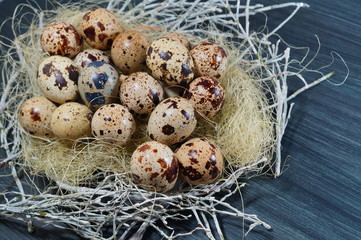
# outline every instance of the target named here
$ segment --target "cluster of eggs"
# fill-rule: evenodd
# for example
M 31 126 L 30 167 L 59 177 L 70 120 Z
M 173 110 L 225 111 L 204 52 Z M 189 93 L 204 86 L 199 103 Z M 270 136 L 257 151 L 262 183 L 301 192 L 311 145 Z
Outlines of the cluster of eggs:
M 219 177 L 223 169 L 223 158 L 219 148 L 206 138 L 195 138 L 187 140 L 194 130 L 200 116 L 212 118 L 220 111 L 224 100 L 224 91 L 218 80 L 226 70 L 227 56 L 223 48 L 215 43 L 205 42 L 190 48 L 190 43 L 184 36 L 176 33 L 169 33 L 152 42 L 143 33 L 133 30 L 124 30 L 122 24 L 114 14 L 101 8 L 88 11 L 81 20 L 81 35 L 72 25 L 62 22 L 54 22 L 44 27 L 40 40 L 42 48 L 50 55 L 41 62 L 38 69 L 38 85 L 44 96 L 31 98 L 23 103 L 19 111 L 19 120 L 24 129 L 31 134 L 38 136 L 55 137 L 69 141 L 91 137 L 122 146 L 126 145 L 131 139 L 136 127 L 136 120 L 148 122 L 148 134 L 151 140 L 140 145 L 134 152 L 131 159 L 131 169 L 134 182 L 145 189 L 165 192 L 174 187 L 179 173 L 185 181 L 195 185 L 211 183 Z M 179 85 L 186 90 L 178 96 L 168 97 L 162 87 L 167 85 Z M 91 48 L 83 50 L 83 39 Z M 174 152 L 172 148 L 175 143 L 178 147 Z

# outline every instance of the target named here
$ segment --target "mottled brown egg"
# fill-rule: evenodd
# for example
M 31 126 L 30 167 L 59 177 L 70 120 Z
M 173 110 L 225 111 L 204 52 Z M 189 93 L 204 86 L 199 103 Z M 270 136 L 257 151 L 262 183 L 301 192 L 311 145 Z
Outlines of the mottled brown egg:
M 54 22 L 49 24 L 44 28 L 40 38 L 41 45 L 44 51 L 48 52 L 51 55 L 60 55 L 72 58 L 74 57 L 81 51 L 82 39 L 78 32 L 72 25 L 62 22 Z
M 138 72 L 130 75 L 122 81 L 120 89 L 120 99 L 122 104 L 128 108 L 131 113 L 143 119 L 147 118 L 148 116 L 159 103 L 163 100 L 164 96 L 164 92 L 162 87 L 160 83 L 147 73 L 143 72 Z
M 66 57 L 58 56 L 52 56 L 43 60 L 40 64 L 38 70 L 38 80 L 37 78 L 38 85 L 45 97 L 53 101 L 61 104 L 67 102 L 73 101 L 77 98 L 78 94 L 78 88 L 77 84 L 79 75 L 79 71 L 77 67 L 74 62 L 70 59 Z
M 19 121 L 22 127 L 28 132 L 33 135 L 38 136 L 52 137 L 53 134 L 50 128 L 51 117 L 57 106 L 45 97 L 41 96 L 42 97 L 34 97 L 25 101 L 21 106 L 19 110 Z
M 184 36 L 182 34 L 176 33 L 168 33 L 163 36 L 164 37 L 173 39 L 178 40 L 189 50 L 190 48 L 190 43 L 188 39 Z
M 173 188 L 177 180 L 179 169 L 178 162 L 173 153 L 171 149 L 167 146 L 158 142 L 154 141 L 150 141 L 142 144 L 135 150 L 132 156 L 130 164 L 131 164 L 131 170 L 134 182 L 143 188 L 149 191 L 164 192 L 168 191 Z
M 224 91 L 222 85 L 218 81 L 211 77 L 199 77 L 194 80 L 189 86 L 188 90 L 184 91 L 183 97 L 189 100 L 193 105 L 198 113 L 207 117 L 211 119 L 221 110 L 224 100 Z
M 127 108 L 119 104 L 109 104 L 101 107 L 95 112 L 92 121 L 91 125 L 93 136 L 104 141 L 112 143 L 123 146 L 131 139 L 132 135 L 135 131 L 136 127 L 135 121 L 132 115 Z
M 116 69 L 110 64 L 102 61 L 97 61 L 88 64 L 87 66 L 83 68 L 79 77 L 78 86 L 80 95 L 84 102 L 90 109 L 94 110 L 105 104 L 114 103 L 118 101 L 119 80 L 119 76 Z
M 183 144 L 180 148 L 176 150 L 175 155 L 179 162 L 180 172 L 186 181 L 191 184 L 195 185 L 208 184 L 214 182 L 222 174 L 223 168 L 224 163 L 222 154 L 219 148 L 213 143 L 206 139 L 202 138 L 193 138 Z
M 156 107 L 151 114 L 148 123 L 148 133 L 151 139 L 165 144 L 170 145 L 181 141 L 187 138 L 194 130 L 197 122 L 194 109 L 191 103 L 187 100 L 181 97 L 173 97 L 166 99 L 156 106 Z
M 107 54 L 104 52 L 100 50 L 96 49 L 87 49 L 81 52 L 75 57 L 74 62 L 80 69 L 85 67 L 89 64 L 93 62 L 100 61 L 108 63 L 110 63 L 110 60 Z
M 83 137 L 91 137 L 91 120 L 93 115 L 92 111 L 85 106 L 75 102 L 71 102 L 63 104 L 56 109 L 53 114 L 51 120 L 51 129 L 56 136 L 62 139 L 69 140 L 76 140 Z
M 146 50 L 150 44 L 146 36 L 137 31 L 131 30 L 126 32 L 119 34 L 115 39 L 112 45 L 111 52 L 111 56 L 114 63 L 123 73 L 128 74 L 136 72 L 145 71 L 147 70 L 146 61 Z
M 185 86 L 193 80 L 194 74 L 194 64 L 188 50 L 180 41 L 168 38 L 162 38 L 155 41 L 148 47 L 147 52 L 147 56 L 146 61 L 147 65 L 150 69 L 153 77 L 159 80 L 165 81 L 167 84 L 172 85 L 179 84 Z
M 228 60 L 227 55 L 225 51 L 222 47 L 217 44 L 208 42 L 204 42 L 196 46 L 191 49 L 190 53 L 193 59 L 195 67 L 195 77 L 204 76 L 208 76 L 213 77 L 217 79 L 221 77 L 224 73 L 226 69 Z
M 123 32 L 122 24 L 114 14 L 107 10 L 103 8 L 96 8 L 86 13 L 83 17 L 81 23 L 82 35 L 85 40 L 91 47 L 102 50 L 110 50 L 111 47 L 114 40 L 119 33 Z

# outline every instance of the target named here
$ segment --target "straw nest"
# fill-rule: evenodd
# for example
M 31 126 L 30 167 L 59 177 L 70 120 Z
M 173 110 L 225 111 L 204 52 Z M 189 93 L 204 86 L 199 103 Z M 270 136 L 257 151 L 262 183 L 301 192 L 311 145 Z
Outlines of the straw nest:
M 79 29 L 80 19 L 91 8 L 99 5 L 92 5 L 73 4 L 69 5 L 59 5 L 55 10 L 38 12 L 34 16 L 26 32 L 15 37 L 13 46 L 21 56 L 17 69 L 19 74 L 14 93 L 19 97 L 13 107 L 16 131 L 20 132 L 17 141 L 21 141 L 22 155 L 25 161 L 25 166 L 30 168 L 34 174 L 44 174 L 51 179 L 77 184 L 88 180 L 94 172 L 105 170 L 113 170 L 119 172 L 128 172 L 130 157 L 136 146 L 147 140 L 145 123 L 138 123 L 138 129 L 132 142 L 126 147 L 117 147 L 94 140 L 86 141 L 79 141 L 70 147 L 55 139 L 47 139 L 35 138 L 23 131 L 17 123 L 18 108 L 28 98 L 41 95 L 36 82 L 38 65 L 47 55 L 41 48 L 39 39 L 43 26 L 54 21 L 61 21 L 69 23 Z M 221 148 L 226 160 L 231 167 L 238 168 L 254 163 L 264 157 L 271 159 L 274 148 L 275 139 L 274 130 L 274 119 L 271 111 L 266 109 L 268 102 L 264 88 L 254 76 L 245 73 L 248 66 L 242 62 L 248 61 L 247 56 L 241 57 L 244 50 L 241 43 L 236 45 L 227 38 L 217 35 L 218 30 L 211 27 L 205 27 L 201 35 L 190 34 L 181 31 L 190 41 L 194 45 L 203 41 L 211 41 L 219 43 L 227 49 L 230 63 L 225 74 L 220 80 L 225 89 L 225 103 L 221 112 L 215 120 L 211 121 L 207 119 L 200 121 L 193 136 L 204 136 L 216 142 Z M 150 21 L 151 15 L 126 16 L 121 12 L 117 14 L 127 29 L 147 26 L 142 31 L 152 40 L 170 31 L 172 26 L 164 23 L 155 17 L 155 21 Z M 10 65 L 7 61 L 14 61 L 6 54 L 4 60 L 6 66 Z M 159 30 L 147 29 L 148 26 L 159 28 Z M 85 43 L 83 48 L 90 48 Z

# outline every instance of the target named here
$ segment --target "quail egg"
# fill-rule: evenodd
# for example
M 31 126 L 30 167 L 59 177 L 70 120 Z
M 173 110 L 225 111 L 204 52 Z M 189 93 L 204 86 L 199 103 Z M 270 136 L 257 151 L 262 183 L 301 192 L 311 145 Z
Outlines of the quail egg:
M 43 49 L 51 55 L 60 55 L 72 58 L 74 57 L 81 51 L 82 39 L 78 32 L 72 25 L 62 22 L 54 22 L 49 24 L 44 28 L 40 38 L 41 45 Z
M 118 78 L 118 74 L 116 70 L 113 66 L 108 63 L 101 61 L 97 61 L 88 64 L 87 66 L 82 69 L 79 79 L 79 92 L 81 97 L 87 106 L 91 109 L 98 109 L 100 106 L 118 101 L 119 82 Z
M 82 31 L 82 35 L 85 40 L 91 47 L 102 50 L 108 50 L 110 49 L 115 38 L 119 33 L 123 32 L 123 28 L 121 23 L 115 15 L 109 11 L 103 8 L 96 8 L 86 13 L 83 17 L 81 23 Z
M 150 69 L 153 77 L 159 80 L 165 81 L 167 84 L 172 85 L 179 84 L 185 86 L 193 80 L 194 74 L 194 64 L 188 50 L 180 41 L 168 38 L 162 38 L 155 41 L 148 47 L 147 52 L 147 56 L 146 61 L 147 65 Z
M 176 182 L 178 175 L 179 169 L 178 162 L 173 153 L 171 149 L 167 146 L 158 142 L 154 141 L 150 141 L 142 144 L 136 149 L 132 155 L 131 162 L 130 161 L 132 175 L 134 182 L 143 188 L 149 191 L 164 192 L 168 191 L 173 188 Z
M 168 33 L 162 36 L 164 37 L 173 39 L 178 40 L 189 50 L 190 48 L 190 43 L 188 39 L 186 37 L 181 34 L 177 33 Z
M 111 56 L 114 63 L 123 73 L 128 74 L 141 71 L 147 71 L 146 60 L 146 50 L 150 44 L 147 38 L 141 33 L 137 31 L 131 30 L 120 34 L 115 38 L 111 50 Z
M 90 63 L 97 61 L 102 61 L 108 63 L 110 63 L 110 60 L 107 54 L 100 50 L 96 49 L 87 49 L 81 52 L 75 57 L 74 62 L 80 69 L 85 67 L 86 66 Z
M 193 59 L 195 67 L 195 77 L 204 76 L 208 76 L 213 77 L 217 79 L 221 77 L 224 73 L 226 69 L 228 60 L 227 55 L 225 51 L 222 47 L 217 44 L 208 42 L 204 42 L 196 46 L 191 49 L 190 53 Z
M 77 98 L 78 94 L 78 88 L 77 84 L 79 75 L 79 71 L 77 67 L 72 60 L 66 57 L 58 56 L 52 56 L 43 60 L 40 64 L 38 70 L 38 78 L 37 80 L 39 87 L 44 95 L 44 96 L 53 101 L 61 104 L 66 102 L 73 101 Z
M 54 112 L 51 119 L 51 129 L 56 136 L 62 139 L 71 140 L 76 140 L 83 137 L 91 137 L 91 120 L 93 115 L 92 111 L 85 106 L 75 102 L 69 102 L 71 103 L 66 103 L 59 106 Z
M 122 81 L 120 89 L 120 97 L 121 103 L 129 109 L 131 113 L 136 115 L 143 119 L 148 117 L 148 116 L 164 97 L 163 89 L 160 83 L 147 73 L 143 72 L 138 72 L 130 75 L 124 80 Z
M 101 107 L 95 112 L 92 120 L 91 125 L 93 136 L 104 141 L 112 143 L 123 146 L 131 139 L 132 135 L 135 131 L 136 127 L 135 122 L 132 115 L 127 108 L 119 104 L 109 104 Z
M 219 82 L 211 77 L 198 77 L 189 85 L 189 89 L 184 92 L 183 97 L 191 101 L 197 112 L 211 119 L 220 111 L 224 101 L 224 92 L 223 88 Z
M 34 97 L 25 101 L 21 106 L 19 110 L 19 121 L 22 127 L 28 132 L 33 135 L 37 136 L 41 136 L 52 137 L 53 134 L 50 128 L 51 117 L 57 106 L 45 97 L 41 96 L 42 97 Z
M 222 172 L 224 163 L 222 154 L 219 148 L 215 144 L 208 140 L 203 138 L 194 138 L 182 144 L 180 148 L 176 150 L 175 155 L 179 162 L 180 172 L 185 180 L 189 183 L 195 185 L 208 184 L 213 182 L 218 179 Z
M 194 109 L 191 103 L 187 100 L 181 97 L 172 97 L 167 99 L 166 99 L 156 106 L 150 116 L 148 123 L 148 133 L 151 139 L 165 144 L 170 145 L 181 141 L 187 138 L 194 131 L 197 122 Z

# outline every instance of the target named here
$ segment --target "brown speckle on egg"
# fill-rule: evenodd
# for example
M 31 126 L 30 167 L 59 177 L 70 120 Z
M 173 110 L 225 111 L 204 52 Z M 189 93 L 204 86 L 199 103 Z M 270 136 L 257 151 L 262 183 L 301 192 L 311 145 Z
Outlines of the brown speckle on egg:
M 40 38 L 41 45 L 43 49 L 51 55 L 60 55 L 65 56 L 71 58 L 75 57 L 81 50 L 82 39 L 76 29 L 72 25 L 62 22 L 54 22 L 49 24 L 44 28 Z
M 147 54 L 146 62 L 147 66 L 151 69 L 152 75 L 156 79 L 164 81 L 170 85 L 181 84 L 185 86 L 193 80 L 194 74 L 194 66 L 192 58 L 191 58 L 188 50 L 180 41 L 169 38 L 162 38 L 155 41 L 148 47 Z
M 171 149 L 167 146 L 158 142 L 154 141 L 150 141 L 144 143 L 137 148 L 134 152 L 131 159 L 131 170 L 134 182 L 143 188 L 149 191 L 166 192 L 173 188 L 176 182 L 178 175 L 179 169 L 178 162 L 173 153 Z
M 180 41 L 189 51 L 190 48 L 190 43 L 188 39 L 184 36 L 182 34 L 176 33 L 168 33 L 163 36 L 164 37 L 169 38 Z
M 91 125 L 92 131 L 94 136 L 101 140 L 123 146 L 131 139 L 132 135 L 135 131 L 136 127 L 135 122 L 130 112 L 123 106 L 119 104 L 109 104 L 101 107 L 96 111 L 92 120 Z
M 19 121 L 21 125 L 25 130 L 33 135 L 39 136 L 43 136 L 52 137 L 53 134 L 50 128 L 50 123 L 52 115 L 56 108 L 56 105 L 46 98 L 44 97 L 34 97 L 29 99 L 22 104 L 19 110 Z
M 73 102 L 63 104 L 56 109 L 51 119 L 51 128 L 55 135 L 61 139 L 72 140 L 76 140 L 82 137 L 91 137 L 91 129 L 90 124 L 91 120 L 89 116 L 92 116 L 92 112 L 86 106 Z
M 221 174 L 222 174 L 224 162 L 223 161 L 223 157 L 220 149 L 207 139 L 201 138 L 194 138 L 181 145 L 181 147 L 176 150 L 175 155 L 179 162 L 180 172 L 188 183 L 195 185 L 208 184 L 213 182 L 218 179 Z
M 78 69 L 74 62 L 68 58 L 60 56 L 52 56 L 43 60 L 40 64 L 38 70 L 38 84 L 45 97 L 53 101 L 61 104 L 69 101 L 73 101 L 77 98 L 78 94 L 78 89 L 77 85 L 79 73 Z
M 162 129 L 162 133 L 164 133 L 166 135 L 172 135 L 170 134 L 174 133 L 175 129 L 174 131 L 174 127 L 168 124 L 167 124 L 163 126 Z
M 179 97 L 173 97 L 165 100 L 160 103 L 153 111 L 150 116 L 148 123 L 148 133 L 151 139 L 158 141 L 165 144 L 170 145 L 182 141 L 192 133 L 196 125 L 197 121 L 195 117 L 195 112 L 193 107 L 191 103 L 187 100 L 183 98 Z
M 183 97 L 187 99 L 192 103 L 195 108 L 197 112 L 206 117 L 211 118 L 215 117 L 217 113 L 221 110 L 224 102 L 224 91 L 222 85 L 218 81 L 211 77 L 198 77 L 190 84 L 188 89 L 184 92 Z
M 126 74 L 143 71 L 147 71 L 147 67 L 145 63 L 146 59 L 146 49 L 150 44 L 146 36 L 137 31 L 131 30 L 126 32 L 119 34 L 115 39 L 112 45 L 111 52 L 112 59 L 114 63 L 120 70 Z
M 204 42 L 196 46 L 191 49 L 190 53 L 193 59 L 195 68 L 195 76 L 197 77 L 202 76 L 206 76 L 213 77 L 217 79 L 221 77 L 224 73 L 226 69 L 228 61 L 227 55 L 225 51 L 222 47 L 217 44 L 208 42 Z
M 145 118 L 150 114 L 159 102 L 163 100 L 164 96 L 163 88 L 160 83 L 147 73 L 143 72 L 134 73 L 123 79 L 119 92 L 121 103 L 129 109 L 135 116 Z
M 115 38 L 119 33 L 123 32 L 123 28 L 121 23 L 115 15 L 109 11 L 103 8 L 98 8 L 90 11 L 86 13 L 83 17 L 81 22 L 82 34 L 85 40 L 91 47 L 102 50 L 109 50 Z
M 89 64 L 93 62 L 100 61 L 107 62 L 105 63 L 110 63 L 110 60 L 107 54 L 100 50 L 96 49 L 87 49 L 81 52 L 75 57 L 74 62 L 79 68 L 83 68 L 87 66 Z
M 110 64 L 103 61 L 96 61 L 88 64 L 83 68 L 79 77 L 79 81 L 78 85 L 79 91 L 81 97 L 85 103 L 90 109 L 94 110 L 98 109 L 101 105 L 117 102 L 117 99 L 119 87 L 119 76 L 116 69 Z

